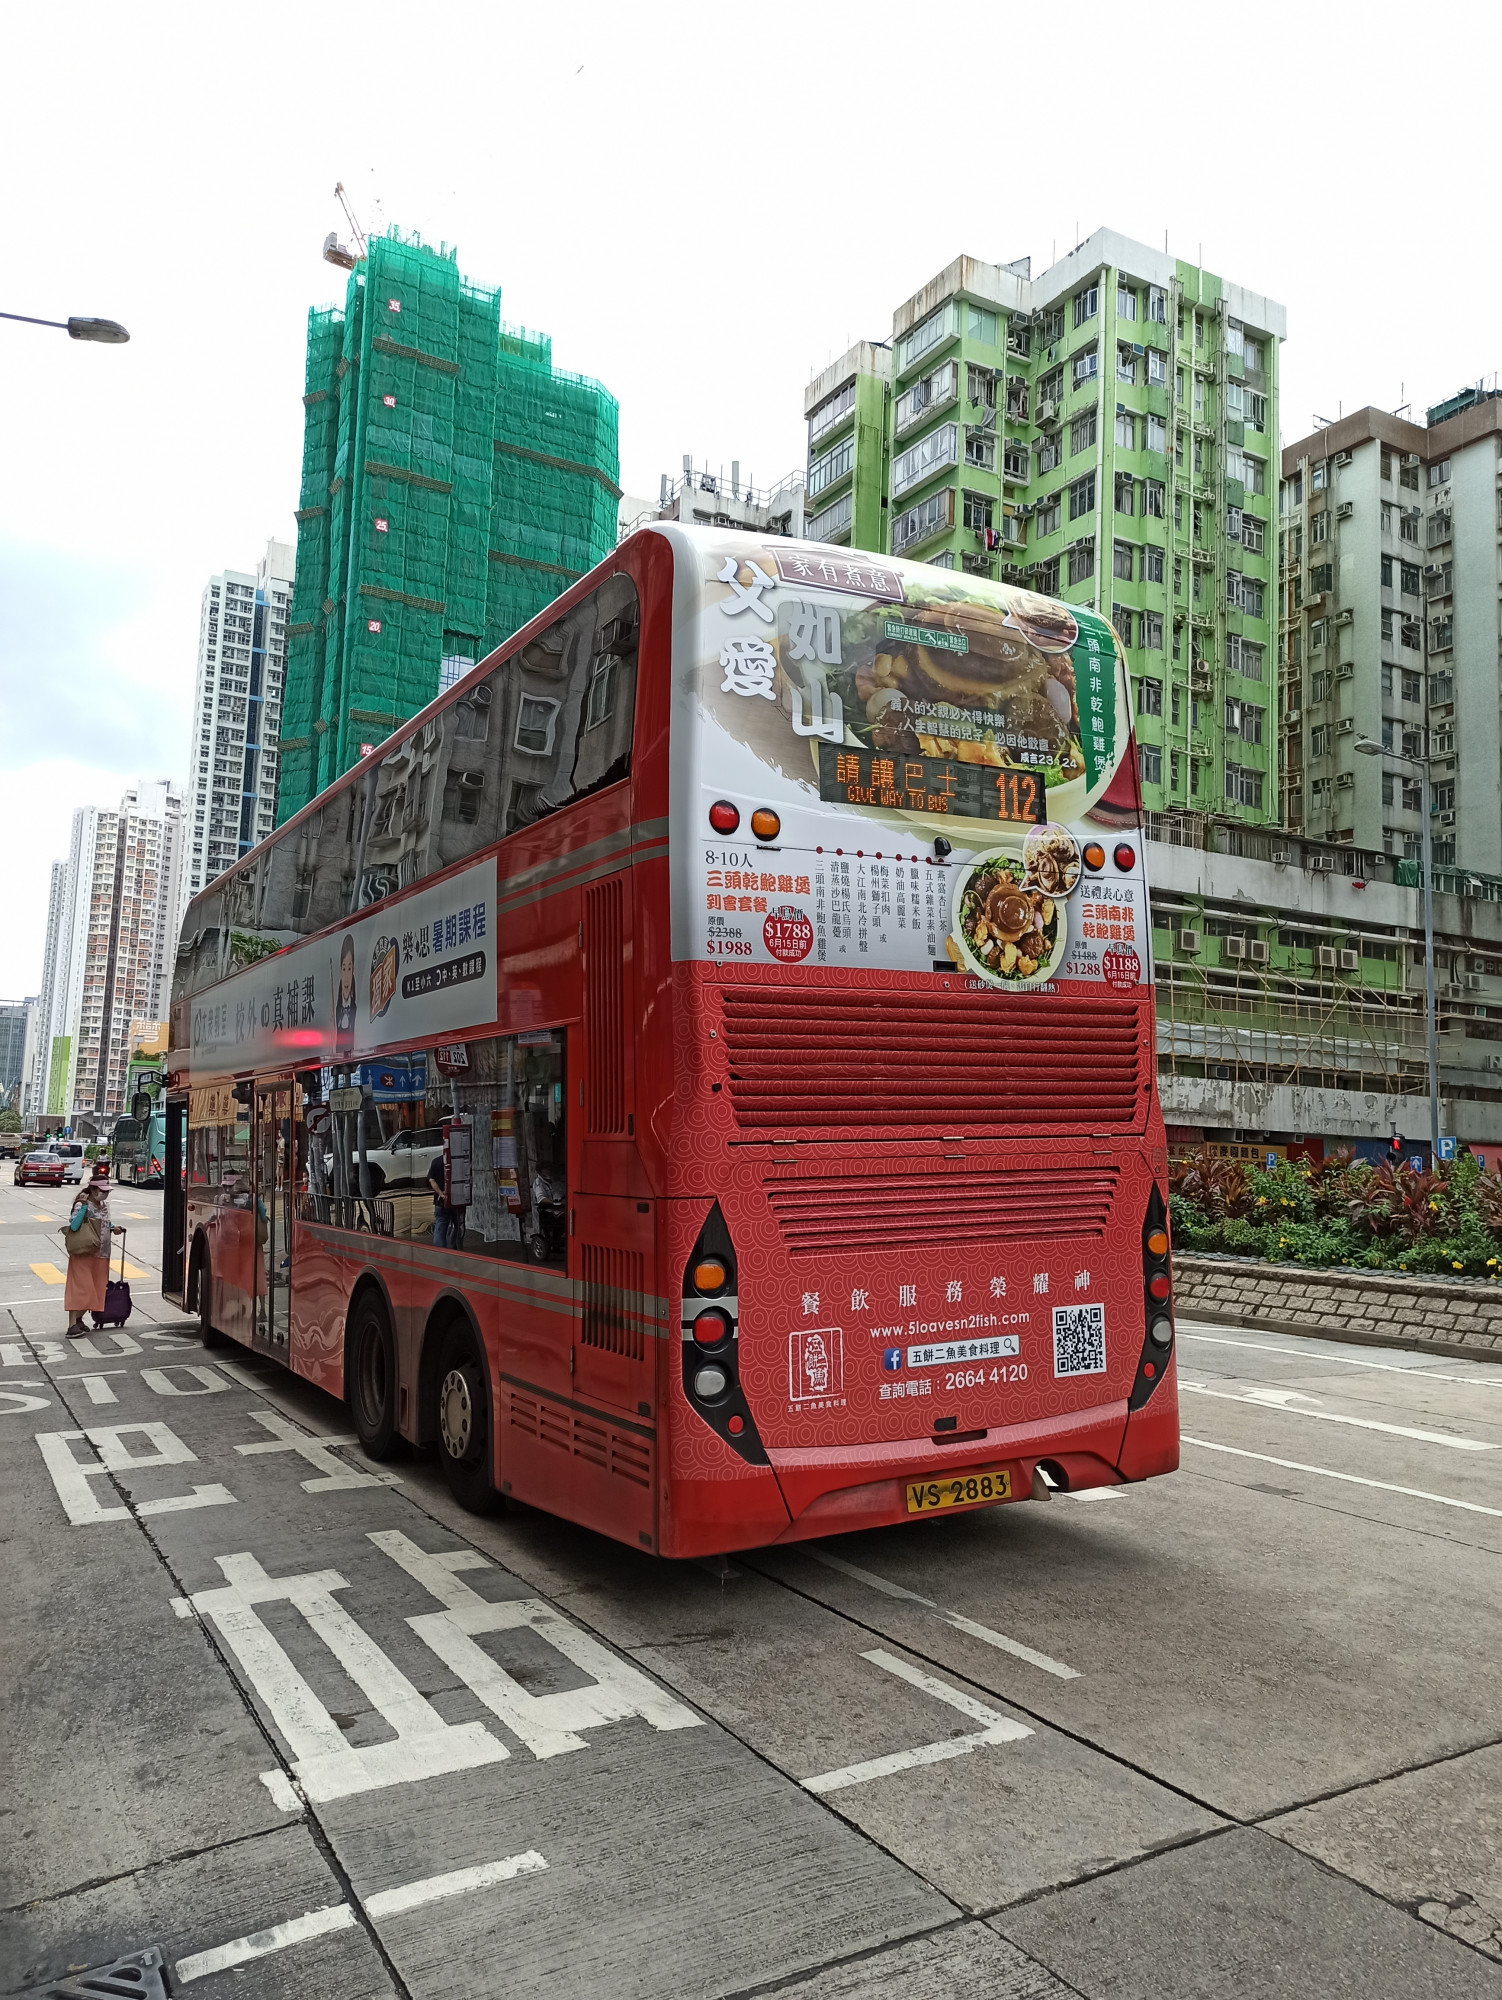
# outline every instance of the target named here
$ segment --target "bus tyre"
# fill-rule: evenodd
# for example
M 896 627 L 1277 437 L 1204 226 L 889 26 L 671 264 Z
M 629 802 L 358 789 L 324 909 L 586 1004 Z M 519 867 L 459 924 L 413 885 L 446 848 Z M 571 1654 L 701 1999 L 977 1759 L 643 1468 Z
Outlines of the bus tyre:
M 367 1457 L 379 1462 L 391 1456 L 397 1439 L 397 1360 L 394 1336 L 383 1303 L 374 1292 L 367 1292 L 357 1305 L 351 1319 L 346 1346 L 346 1396 L 356 1433 Z
M 196 1303 L 198 1314 L 200 1342 L 206 1349 L 226 1345 L 226 1337 L 212 1325 L 212 1295 L 211 1268 L 208 1254 L 205 1249 L 197 1259 Z
M 466 1334 L 451 1335 L 444 1357 L 438 1392 L 438 1435 L 440 1464 L 452 1495 L 465 1510 L 480 1515 L 494 1510 L 497 1498 L 492 1480 L 489 1402 L 482 1363 L 471 1339 Z

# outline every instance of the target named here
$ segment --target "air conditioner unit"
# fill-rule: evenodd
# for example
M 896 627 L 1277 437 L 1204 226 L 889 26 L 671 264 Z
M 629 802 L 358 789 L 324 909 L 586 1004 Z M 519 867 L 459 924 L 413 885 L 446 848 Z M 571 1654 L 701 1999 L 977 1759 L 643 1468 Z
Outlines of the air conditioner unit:
M 1349 501 L 1339 502 L 1336 511 L 1336 519 L 1343 520 L 1351 518 L 1353 514 L 1353 503 Z
M 1317 949 L 1316 956 L 1317 964 L 1320 969 L 1335 969 L 1340 955 L 1335 948 L 1322 946 Z
M 1346 717 L 1339 720 L 1336 726 L 1337 734 L 1348 734 L 1354 731 L 1354 718 Z
M 1223 959 L 1232 960 L 1242 960 L 1246 957 L 1247 941 L 1239 936 L 1226 936 L 1221 941 L 1221 954 Z
M 1483 981 L 1480 975 L 1473 974 L 1467 974 L 1464 983 L 1466 991 L 1479 992 L 1483 990 Z
M 1295 724 L 1301 719 L 1301 710 L 1297 707 L 1293 707 L 1286 711 L 1284 721 L 1289 724 Z
M 1483 1069 L 1492 1072 L 1502 1072 L 1502 1052 L 1484 1052 L 1483 1057 Z
M 1423 567 L 1423 575 L 1426 580 L 1433 580 L 1439 578 L 1442 574 L 1442 565 L 1430 564 Z
M 1336 613 L 1333 621 L 1336 626 L 1347 626 L 1353 622 L 1353 611 L 1348 608 Z
M 1473 958 L 1470 963 L 1470 969 L 1477 973 L 1484 973 L 1490 970 L 1489 962 L 1483 959 Z
M 1454 811 L 1440 813 L 1437 817 L 1441 827 L 1454 827 L 1457 822 L 1457 816 Z
M 1406 467 L 1415 468 L 1419 466 L 1421 462 L 1419 453 L 1409 453 L 1404 456 L 1403 463 Z
M 1333 872 L 1335 867 L 1335 857 L 1329 854 L 1316 852 L 1308 854 L 1307 861 L 1308 868 L 1312 872 Z
M 1250 961 L 1255 964 L 1268 964 L 1270 957 L 1270 947 L 1267 942 L 1260 940 L 1248 940 L 1247 955 Z
M 477 791 L 483 789 L 485 782 L 485 773 L 481 770 L 464 770 L 459 775 L 460 785 L 462 789 Z
M 1039 403 L 1036 413 L 1036 420 L 1039 425 L 1044 425 L 1055 421 L 1056 405 L 1052 400 L 1044 399 Z
M 1197 954 L 1201 948 L 1201 934 L 1196 930 L 1185 930 L 1177 932 L 1176 943 L 1177 949 L 1184 954 Z
M 1360 968 L 1360 955 L 1357 951 L 1343 950 L 1338 953 L 1339 971 L 1350 973 L 1358 972 Z
M 1352 461 L 1352 454 L 1350 450 L 1338 452 L 1333 460 L 1336 466 L 1348 466 Z
M 1276 867 L 1283 868 L 1289 864 L 1291 857 L 1287 851 L 1275 851 L 1271 857 L 1273 863 Z

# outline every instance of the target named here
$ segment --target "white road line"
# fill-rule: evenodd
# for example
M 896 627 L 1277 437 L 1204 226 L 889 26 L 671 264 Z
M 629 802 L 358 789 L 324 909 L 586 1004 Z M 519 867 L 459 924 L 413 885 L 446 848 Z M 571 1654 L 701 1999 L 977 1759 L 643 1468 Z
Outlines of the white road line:
M 1401 1485 L 1319 1467 L 1196 1438 L 1181 1433 L 1181 1442 L 1220 1453 L 1227 1454 L 1360 1486 L 1417 1498 L 1445 1506 L 1502 1519 L 1502 1508 L 1492 1507 Z
M 1317 1409 L 1300 1407 L 1287 1398 L 1298 1393 L 1273 1390 L 1244 1392 L 1219 1390 L 1180 1378 L 1179 1386 L 1181 1393 L 1201 1395 L 1263 1409 L 1274 1409 L 1287 1414 L 1396 1436 L 1464 1451 L 1488 1452 L 1498 1448 L 1493 1443 Z
M 951 1627 L 1055 1676 L 1067 1680 L 1081 1677 L 1076 1670 L 1002 1633 L 940 1606 L 930 1599 L 895 1584 L 809 1543 L 804 1543 L 799 1552 L 890 1597 L 914 1603 L 932 1612 Z
M 97 1406 L 117 1404 L 118 1400 L 105 1377 L 127 1373 L 125 1369 L 109 1369 L 91 1373 L 56 1376 L 57 1381 L 77 1380 L 81 1382 L 91 1403 Z
M 367 1914 L 378 1919 L 399 1915 L 431 1903 L 467 1893 L 522 1876 L 546 1871 L 549 1863 L 533 1849 L 503 1860 L 425 1878 L 362 1898 Z
M 355 1912 L 349 1904 L 341 1902 L 179 1960 L 174 1967 L 174 1978 L 178 1984 L 185 1985 L 207 1976 L 327 1934 L 351 1928 L 355 1922 Z
M 311 1493 L 394 1485 L 402 1482 L 398 1476 L 390 1473 L 361 1473 L 331 1455 L 331 1447 L 353 1445 L 358 1441 L 353 1436 L 308 1434 L 283 1416 L 266 1410 L 251 1410 L 246 1414 L 273 1435 L 266 1440 L 234 1447 L 239 1456 L 296 1452 L 322 1476 L 300 1482 L 302 1490 Z M 145 1377 L 154 1371 L 142 1371 Z
M 966 1755 L 986 1745 L 1019 1740 L 1034 1734 L 1031 1729 L 963 1692 L 880 1649 L 865 1652 L 862 1657 L 985 1726 L 980 1731 L 897 1752 L 841 1768 L 801 1781 L 803 1788 L 819 1797 L 911 1768 L 920 1767 Z
M 1312 1337 L 1310 1347 L 1300 1348 L 1187 1331 L 1181 1323 L 1177 1330 L 1179 1341 L 1188 1340 L 1279 1355 L 1317 1367 L 1329 1363 L 1392 1373 L 1427 1381 L 1438 1381 L 1468 1386 L 1502 1387 L 1502 1367 L 1487 1365 L 1479 1367 L 1475 1374 L 1463 1376 L 1432 1370 L 1427 1366 L 1380 1362 L 1359 1357 L 1319 1352 L 1327 1343 L 1322 1339 Z

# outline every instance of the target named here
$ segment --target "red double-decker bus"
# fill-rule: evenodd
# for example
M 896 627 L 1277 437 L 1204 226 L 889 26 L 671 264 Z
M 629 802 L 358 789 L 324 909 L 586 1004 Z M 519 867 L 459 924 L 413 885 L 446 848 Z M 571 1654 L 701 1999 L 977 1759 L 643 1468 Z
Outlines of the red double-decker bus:
M 669 1557 L 719 1552 L 1154 1475 L 1178 1463 L 1164 1133 L 1155 1099 L 1149 928 L 1125 667 L 1100 614 L 966 575 L 791 541 L 647 527 L 192 902 L 179 946 L 172 1011 L 164 1288 L 200 1318 L 205 1341 L 241 1341 L 345 1399 L 367 1452 L 432 1445 L 457 1498 L 478 1509 L 503 1493 Z

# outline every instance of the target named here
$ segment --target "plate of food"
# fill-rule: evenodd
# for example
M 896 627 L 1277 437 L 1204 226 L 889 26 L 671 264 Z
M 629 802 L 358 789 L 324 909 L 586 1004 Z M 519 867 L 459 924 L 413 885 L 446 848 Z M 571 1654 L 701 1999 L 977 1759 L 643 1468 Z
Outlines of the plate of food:
M 960 871 L 953 894 L 950 951 L 964 967 L 989 983 L 1015 990 L 1039 985 L 1051 977 L 1062 960 L 1068 939 L 1064 894 L 1051 895 L 1028 880 L 1025 863 L 1005 851 L 979 855 Z
M 1056 821 L 1029 829 L 1024 839 L 1023 856 L 1026 886 L 1040 890 L 1050 896 L 1069 896 L 1078 884 L 1082 867 L 1081 851 L 1078 842 L 1067 827 Z

